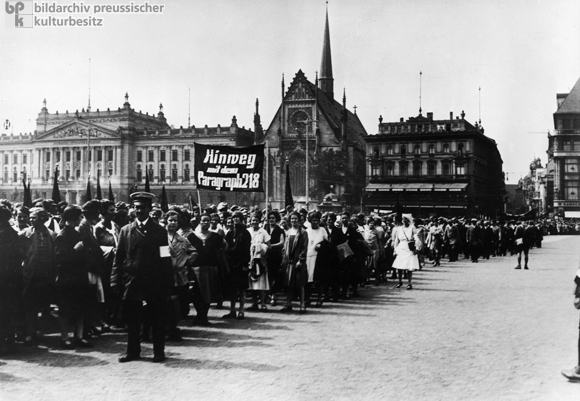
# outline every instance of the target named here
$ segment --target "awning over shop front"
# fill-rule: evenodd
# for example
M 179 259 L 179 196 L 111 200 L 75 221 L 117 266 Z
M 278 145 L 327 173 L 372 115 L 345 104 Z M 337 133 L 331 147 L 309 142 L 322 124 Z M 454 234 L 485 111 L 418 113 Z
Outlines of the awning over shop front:
M 412 191 L 462 191 L 467 187 L 468 183 L 397 183 L 393 184 L 377 183 L 369 183 L 365 189 L 368 192 Z

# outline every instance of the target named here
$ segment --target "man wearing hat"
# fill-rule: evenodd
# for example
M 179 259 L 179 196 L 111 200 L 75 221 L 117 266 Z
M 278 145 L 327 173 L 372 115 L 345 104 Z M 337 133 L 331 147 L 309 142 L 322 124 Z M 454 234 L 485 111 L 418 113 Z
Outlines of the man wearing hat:
M 138 192 L 130 195 L 136 214 L 136 220 L 121 229 L 117 251 L 113 265 L 111 277 L 111 288 L 122 295 L 124 317 L 127 323 L 128 331 L 127 353 L 118 360 L 122 363 L 140 359 L 140 331 L 143 313 L 143 302 L 146 301 L 148 317 L 153 329 L 153 343 L 154 355 L 153 362 L 161 362 L 165 360 L 164 346 L 165 342 L 164 333 L 164 326 L 165 303 L 173 283 L 173 273 L 171 257 L 169 250 L 167 232 L 149 217 L 152 207 L 153 194 L 146 192 Z

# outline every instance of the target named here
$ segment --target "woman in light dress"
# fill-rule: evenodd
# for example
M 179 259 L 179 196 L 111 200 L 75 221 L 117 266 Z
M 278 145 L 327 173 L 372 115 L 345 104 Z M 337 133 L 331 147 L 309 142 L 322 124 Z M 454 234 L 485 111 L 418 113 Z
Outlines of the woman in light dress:
M 321 280 L 320 273 L 317 281 L 315 278 L 315 270 L 317 266 L 317 259 L 319 251 L 323 242 L 328 240 L 328 234 L 325 228 L 320 227 L 321 213 L 317 211 L 313 211 L 308 214 L 308 220 L 310 224 L 310 227 L 306 229 L 308 237 L 308 245 L 306 259 L 306 263 L 308 274 L 308 282 L 310 286 L 316 281 L 318 294 L 318 301 L 316 305 L 318 307 L 322 306 L 323 286 L 323 280 Z M 310 302 L 310 295 L 311 287 L 308 290 L 306 306 L 309 306 Z M 321 264 L 317 267 L 321 268 Z
M 248 230 L 251 236 L 250 253 L 251 257 L 249 265 L 249 273 L 248 277 L 249 283 L 248 289 L 254 291 L 254 303 L 248 310 L 256 310 L 260 309 L 263 311 L 267 310 L 265 303 L 266 294 L 270 289 L 268 278 L 267 263 L 266 255 L 270 244 L 270 234 L 264 228 L 260 227 L 261 216 L 257 213 L 253 213 L 250 219 L 250 226 Z M 257 293 L 259 297 L 260 306 L 258 307 Z
M 402 217 L 403 225 L 396 228 L 393 232 L 393 241 L 394 253 L 396 257 L 393 263 L 393 268 L 399 269 L 398 276 L 399 281 L 395 288 L 400 288 L 402 285 L 402 270 L 406 271 L 408 283 L 407 287 L 408 291 L 412 289 L 412 272 L 419 269 L 419 260 L 416 252 L 421 249 L 422 245 L 418 236 L 417 235 L 418 232 L 412 223 L 413 218 L 411 214 L 403 214 Z M 414 241 L 415 249 L 411 250 L 409 247 L 409 242 Z

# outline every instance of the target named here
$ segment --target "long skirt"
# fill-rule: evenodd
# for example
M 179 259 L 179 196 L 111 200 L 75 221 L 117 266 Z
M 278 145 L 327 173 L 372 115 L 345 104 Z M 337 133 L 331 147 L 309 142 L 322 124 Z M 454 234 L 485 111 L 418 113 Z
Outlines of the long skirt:
M 285 284 L 286 287 L 296 288 L 300 288 L 304 287 L 307 282 L 308 278 L 308 274 L 307 267 L 303 265 L 297 268 L 293 263 L 288 263 L 286 267 Z
M 201 298 L 205 304 L 223 302 L 221 286 L 219 278 L 219 274 L 217 266 L 194 266 L 192 269 L 195 274 L 199 289 Z

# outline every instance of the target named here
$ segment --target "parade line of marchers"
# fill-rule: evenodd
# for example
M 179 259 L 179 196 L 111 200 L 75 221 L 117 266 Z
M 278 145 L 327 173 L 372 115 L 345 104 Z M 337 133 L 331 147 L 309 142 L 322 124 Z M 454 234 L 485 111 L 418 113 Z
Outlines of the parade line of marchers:
M 73 18 L 72 16 L 68 16 L 68 18 L 58 18 L 53 16 L 49 17 L 40 17 L 34 16 L 34 26 L 46 26 L 44 27 L 53 26 L 67 26 L 71 27 L 86 26 L 103 26 L 103 19 L 94 17 L 82 18 Z
M 231 192 L 235 189 L 258 189 L 260 186 L 260 173 L 248 173 L 238 174 L 234 177 L 218 177 L 206 176 L 203 171 L 199 171 L 197 175 L 197 183 L 199 186 L 214 187 L 217 191 L 227 187 Z

